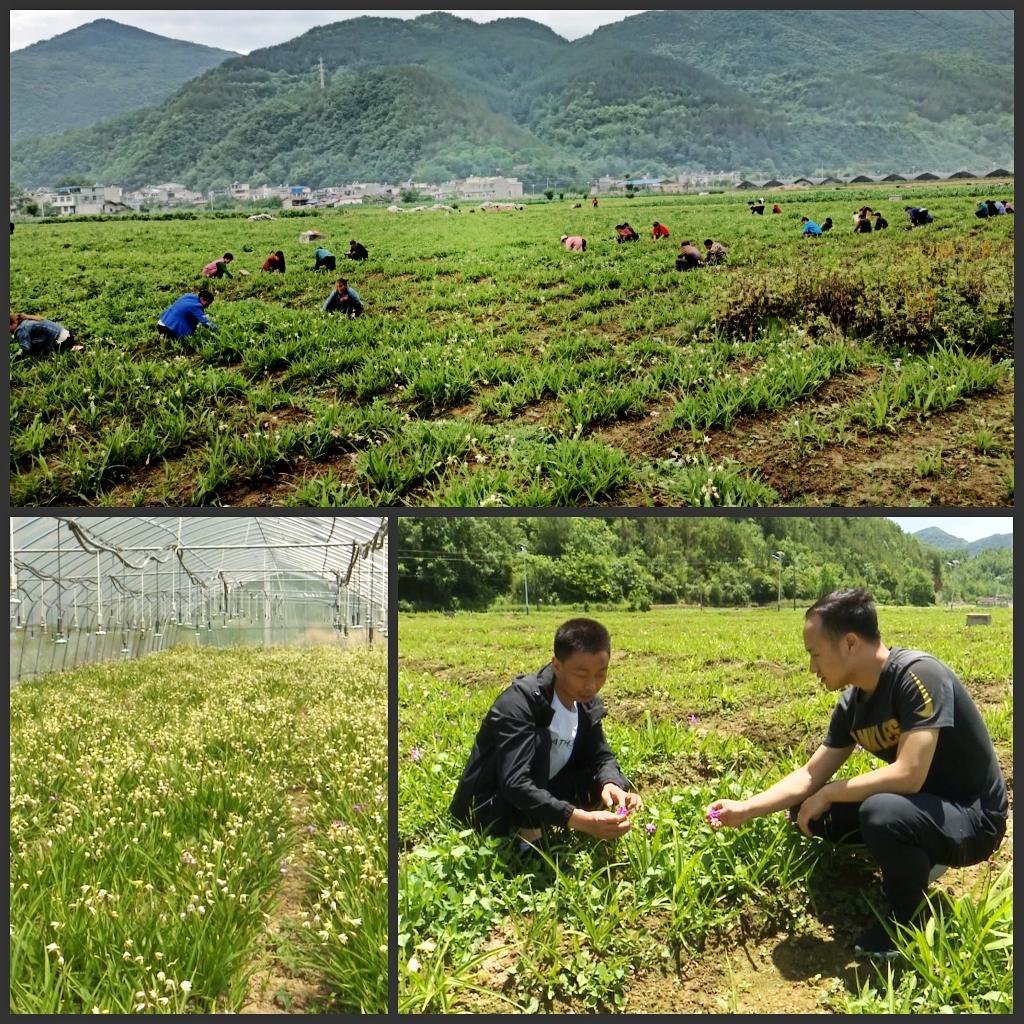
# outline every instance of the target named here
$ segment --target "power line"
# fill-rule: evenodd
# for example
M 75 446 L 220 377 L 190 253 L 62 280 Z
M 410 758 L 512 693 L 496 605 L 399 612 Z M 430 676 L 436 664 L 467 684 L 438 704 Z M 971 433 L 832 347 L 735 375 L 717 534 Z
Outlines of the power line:
M 941 25 L 929 18 L 925 17 L 921 12 L 916 10 L 912 10 L 912 13 L 916 14 L 923 19 L 938 28 L 942 31 L 948 31 L 945 27 Z

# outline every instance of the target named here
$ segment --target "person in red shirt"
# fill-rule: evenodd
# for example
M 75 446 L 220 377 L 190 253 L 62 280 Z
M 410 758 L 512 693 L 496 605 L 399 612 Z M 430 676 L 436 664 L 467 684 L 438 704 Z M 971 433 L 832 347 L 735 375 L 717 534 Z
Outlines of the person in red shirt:
M 279 250 L 271 253 L 265 261 L 262 267 L 262 271 L 284 273 L 286 268 L 284 252 Z
M 652 227 L 652 239 L 657 240 L 669 237 L 669 230 L 659 222 L 655 221 Z
M 598 206 L 598 199 L 599 198 L 595 197 L 592 200 L 592 207 L 595 208 Z
M 773 205 L 772 212 L 774 214 L 781 214 L 782 212 L 781 206 L 777 203 Z

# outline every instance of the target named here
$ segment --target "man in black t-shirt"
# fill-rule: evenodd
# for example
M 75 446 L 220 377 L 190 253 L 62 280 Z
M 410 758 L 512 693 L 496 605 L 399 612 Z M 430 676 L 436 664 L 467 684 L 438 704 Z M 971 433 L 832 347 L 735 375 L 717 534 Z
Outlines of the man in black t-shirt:
M 804 640 L 812 671 L 829 691 L 843 690 L 823 742 L 805 764 L 763 792 L 743 801 L 716 800 L 706 809 L 712 825 L 737 826 L 751 818 L 786 808 L 803 833 L 837 842 L 863 844 L 881 867 L 884 892 L 890 906 L 890 922 L 909 923 L 920 909 L 928 883 L 949 866 L 961 867 L 985 861 L 998 847 L 1005 832 L 1008 809 L 1007 790 L 988 731 L 978 709 L 955 673 L 939 659 L 919 651 L 886 647 L 881 641 L 874 602 L 865 590 L 836 590 L 813 605 L 805 615 Z M 897 955 L 890 930 L 878 922 L 858 939 L 855 948 L 860 955 L 886 958 Z M 830 781 L 858 744 L 887 763 L 853 777 Z

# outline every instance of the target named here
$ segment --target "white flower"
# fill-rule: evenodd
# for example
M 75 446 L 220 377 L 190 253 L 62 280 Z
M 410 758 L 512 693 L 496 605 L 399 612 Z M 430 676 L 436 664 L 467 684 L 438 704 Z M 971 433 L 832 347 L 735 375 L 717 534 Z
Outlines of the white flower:
M 188 993 L 191 991 L 192 985 L 191 981 L 186 979 L 180 982 L 180 988 L 182 992 Z
M 411 973 L 418 973 L 421 967 L 419 960 L 414 956 L 408 960 L 407 970 Z

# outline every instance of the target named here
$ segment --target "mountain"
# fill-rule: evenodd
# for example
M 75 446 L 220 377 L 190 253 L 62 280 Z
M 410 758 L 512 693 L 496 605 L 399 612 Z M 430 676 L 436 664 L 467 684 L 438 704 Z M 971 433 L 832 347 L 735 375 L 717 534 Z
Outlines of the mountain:
M 10 139 L 47 134 L 74 128 L 82 128 L 131 110 L 160 103 L 188 80 L 233 56 L 233 52 L 167 38 L 102 18 L 10 54 Z
M 967 542 L 937 527 L 929 527 L 910 534 L 923 544 L 945 551 L 964 550 L 967 546 Z
M 972 557 L 987 551 L 1010 549 L 1012 552 L 1013 544 L 1013 535 L 1012 534 L 998 534 L 983 538 L 972 542 L 967 545 L 967 551 Z
M 995 534 L 970 542 L 954 536 L 938 527 L 930 527 L 911 534 L 920 542 L 943 551 L 966 551 L 970 556 L 974 556 L 983 551 L 1004 549 L 1013 547 L 1013 533 L 1003 534 Z
M 11 177 L 26 186 L 71 176 L 132 186 L 163 178 L 202 188 L 242 180 L 293 181 L 315 186 L 351 178 L 440 180 L 469 173 L 513 173 L 526 164 L 531 177 L 549 175 L 563 182 L 582 182 L 599 174 L 733 169 L 749 175 L 812 175 L 821 167 L 864 171 L 985 169 L 1013 159 L 1013 19 L 1005 12 L 873 11 L 649 11 L 570 42 L 535 22 L 516 17 L 480 24 L 437 11 L 408 21 L 367 16 L 316 28 L 286 43 L 231 58 L 192 79 L 160 104 L 89 128 L 21 141 L 11 159 Z M 323 90 L 316 69 L 321 59 L 327 74 Z

